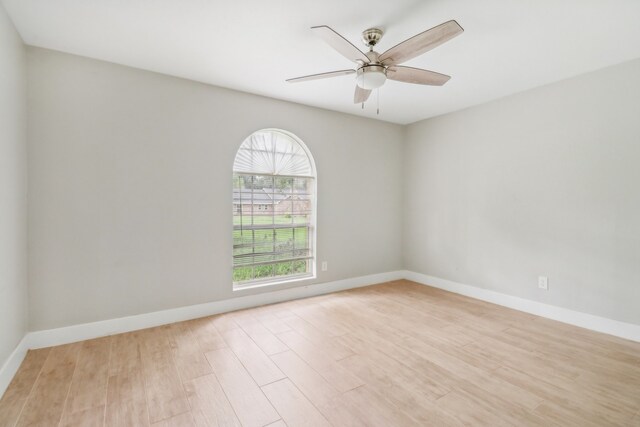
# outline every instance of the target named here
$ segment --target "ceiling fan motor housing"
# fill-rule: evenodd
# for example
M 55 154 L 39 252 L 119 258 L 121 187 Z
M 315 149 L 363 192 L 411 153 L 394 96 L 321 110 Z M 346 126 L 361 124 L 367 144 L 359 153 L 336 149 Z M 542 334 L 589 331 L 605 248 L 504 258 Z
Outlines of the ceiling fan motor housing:
M 362 39 L 365 45 L 371 48 L 377 44 L 380 40 L 382 38 L 383 32 L 382 30 L 375 28 L 371 28 L 366 30 L 362 34 Z

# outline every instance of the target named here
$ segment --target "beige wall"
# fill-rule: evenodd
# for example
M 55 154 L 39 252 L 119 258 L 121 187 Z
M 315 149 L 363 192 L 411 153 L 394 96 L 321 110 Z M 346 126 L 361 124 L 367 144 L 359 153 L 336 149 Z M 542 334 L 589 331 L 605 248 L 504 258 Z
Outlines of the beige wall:
M 232 256 L 232 165 L 237 148 L 248 135 L 261 128 L 282 128 L 299 136 L 313 153 L 318 172 L 318 261 L 328 261 L 329 271 L 318 273 L 317 283 L 401 269 L 401 239 L 402 127 L 251 95 L 89 59 L 30 47 L 28 51 L 29 93 L 29 220 L 30 326 L 33 331 L 212 301 L 248 293 L 232 291 L 231 274 Z
M 483 105 L 411 125 L 407 129 L 405 165 L 404 265 L 409 270 L 622 321 L 640 324 L 640 59 L 523 93 Z M 549 291 L 538 290 L 538 275 L 549 276 Z
M 640 324 L 640 190 L 640 150 L 640 59 L 462 111 L 402 127 L 251 95 L 56 52 L 29 47 L 29 219 L 30 329 L 39 330 L 218 300 L 271 289 L 231 292 L 231 169 L 236 149 L 247 135 L 260 128 L 277 127 L 296 133 L 312 151 L 318 168 L 318 261 L 329 261 L 329 272 L 320 272 L 316 283 L 406 268 L 410 270 L 623 321 Z M 538 275 L 549 276 L 550 291 L 537 290 Z
M 25 334 L 27 326 L 27 223 L 26 219 L 27 207 L 26 80 L 25 49 L 20 38 L 0 3 L 0 368 Z

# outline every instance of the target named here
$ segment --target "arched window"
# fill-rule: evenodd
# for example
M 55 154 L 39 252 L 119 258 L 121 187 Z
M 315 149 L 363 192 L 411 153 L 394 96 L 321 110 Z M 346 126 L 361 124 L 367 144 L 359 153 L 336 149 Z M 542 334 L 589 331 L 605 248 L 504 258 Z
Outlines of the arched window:
M 278 129 L 266 129 L 255 132 L 244 140 L 236 154 L 233 170 L 233 277 L 234 289 L 264 284 L 276 283 L 315 276 L 315 201 L 316 177 L 314 161 L 306 146 L 292 134 Z

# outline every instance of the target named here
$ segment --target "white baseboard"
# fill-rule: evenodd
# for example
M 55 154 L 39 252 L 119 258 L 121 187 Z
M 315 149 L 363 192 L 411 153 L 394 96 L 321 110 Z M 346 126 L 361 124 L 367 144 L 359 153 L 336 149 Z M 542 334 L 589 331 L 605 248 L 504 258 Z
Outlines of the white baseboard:
M 627 339 L 640 342 L 640 325 L 623 322 L 547 304 L 542 303 L 489 290 L 474 286 L 459 283 L 436 277 L 405 270 L 403 278 L 422 284 L 496 304 L 565 323 Z
M 27 336 L 25 336 L 19 343 L 0 369 L 0 399 L 12 380 L 25 357 L 29 348 L 27 342 Z
M 626 323 L 546 304 L 444 279 L 410 271 L 394 271 L 383 273 L 262 293 L 196 305 L 89 323 L 27 333 L 11 355 L 0 369 L 0 398 L 17 371 L 25 356 L 28 349 L 32 349 L 65 344 L 108 335 L 132 331 L 215 314 L 263 305 L 313 296 L 395 280 L 404 279 L 540 316 L 581 327 L 631 340 L 640 342 L 640 325 Z
M 104 336 L 137 330 L 200 317 L 273 303 L 319 295 L 403 278 L 404 271 L 393 271 L 323 283 L 313 284 L 269 292 L 244 296 L 201 304 L 124 317 L 28 333 L 26 337 L 28 348 L 40 348 L 64 344 Z
M 370 275 L 317 284 L 312 284 L 298 287 L 251 295 L 207 303 L 101 321 L 27 333 L 13 352 L 0 369 L 0 398 L 2 396 L 24 359 L 28 350 L 59 345 L 120 333 L 132 331 L 215 314 L 263 305 L 313 296 L 395 280 L 403 279 L 404 271 L 393 271 L 384 273 Z

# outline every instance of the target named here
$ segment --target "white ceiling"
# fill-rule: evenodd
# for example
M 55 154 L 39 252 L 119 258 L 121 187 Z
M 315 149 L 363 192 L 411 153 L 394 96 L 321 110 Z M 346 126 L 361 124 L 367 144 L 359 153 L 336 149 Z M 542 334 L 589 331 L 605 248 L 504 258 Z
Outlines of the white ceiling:
M 640 57 L 640 0 L 374 0 L 362 1 L 340 0 L 95 0 L 1 0 L 27 44 L 99 59 L 289 101 L 405 124 L 467 107 L 586 72 Z M 405 64 L 449 74 L 453 77 L 444 87 L 429 87 L 388 81 L 380 90 L 380 115 L 376 117 L 376 98 L 374 93 L 365 108 L 353 104 L 354 76 L 347 76 L 290 85 L 284 79 L 315 73 L 351 68 L 351 63 L 326 45 L 308 29 L 315 25 L 328 25 L 364 50 L 360 40 L 361 30 L 374 26 L 384 29 L 385 34 L 377 50 L 381 52 L 407 38 L 450 19 L 456 19 L 466 31 L 463 35 Z

